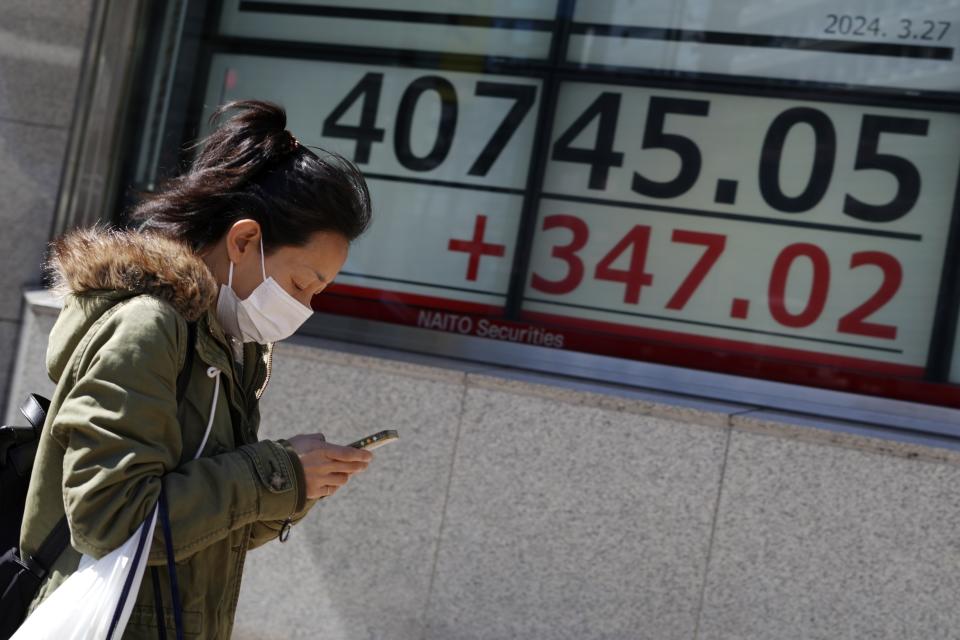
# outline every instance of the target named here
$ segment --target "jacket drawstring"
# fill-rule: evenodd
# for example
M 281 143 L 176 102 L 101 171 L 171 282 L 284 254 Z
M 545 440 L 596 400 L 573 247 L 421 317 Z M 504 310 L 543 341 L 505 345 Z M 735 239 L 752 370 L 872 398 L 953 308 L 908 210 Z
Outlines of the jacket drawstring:
M 220 375 L 221 371 L 217 367 L 211 366 L 207 370 L 207 376 L 215 379 L 215 386 L 211 404 L 211 408 L 209 414 L 209 421 L 202 441 L 195 454 L 194 459 L 199 457 L 205 446 L 212 428 L 215 418 L 217 402 L 219 394 L 220 382 Z

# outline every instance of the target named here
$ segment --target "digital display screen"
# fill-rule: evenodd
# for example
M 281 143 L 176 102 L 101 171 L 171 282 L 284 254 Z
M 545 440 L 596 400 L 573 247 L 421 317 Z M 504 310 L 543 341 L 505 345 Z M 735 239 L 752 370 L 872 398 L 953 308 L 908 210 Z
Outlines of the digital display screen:
M 836 0 L 829 2 L 799 2 L 792 0 L 752 0 L 676 2 L 672 0 L 594 0 L 576 3 L 567 60 L 579 64 L 718 74 L 748 78 L 771 78 L 946 92 L 960 91 L 960 71 L 955 58 L 960 42 L 960 0 L 920 1 L 889 0 L 865 3 L 858 0 Z
M 960 382 L 960 358 L 947 353 L 950 302 L 943 266 L 960 258 L 952 230 L 960 165 L 959 65 L 960 0 L 922 3 L 806 3 L 752 0 L 519 2 L 416 1 L 256 2 L 227 0 L 221 8 L 205 92 L 203 119 L 228 99 L 272 99 L 287 108 L 289 128 L 303 143 L 341 154 L 365 172 L 373 199 L 375 223 L 353 246 L 336 283 L 313 301 L 316 310 L 510 342 L 620 357 L 956 406 L 960 401 L 945 383 Z

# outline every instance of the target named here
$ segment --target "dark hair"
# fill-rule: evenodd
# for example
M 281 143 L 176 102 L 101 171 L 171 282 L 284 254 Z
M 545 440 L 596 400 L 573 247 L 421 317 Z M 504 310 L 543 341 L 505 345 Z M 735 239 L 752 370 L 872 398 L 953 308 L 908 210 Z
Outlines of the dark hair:
M 319 156 L 297 141 L 286 128 L 286 111 L 278 104 L 257 100 L 241 100 L 223 104 L 210 116 L 210 124 L 214 124 L 227 110 L 235 109 L 239 111 L 196 145 L 204 145 L 186 172 L 163 183 L 155 193 L 141 194 L 143 198 L 131 211 L 130 218 L 143 231 L 151 231 L 186 242 L 197 251 L 217 242 L 238 219 L 255 219 L 261 226 L 265 251 L 283 245 L 303 246 L 316 231 L 337 232 L 352 242 L 368 228 L 371 218 L 370 196 L 363 175 L 350 161 L 336 154 L 324 152 Z

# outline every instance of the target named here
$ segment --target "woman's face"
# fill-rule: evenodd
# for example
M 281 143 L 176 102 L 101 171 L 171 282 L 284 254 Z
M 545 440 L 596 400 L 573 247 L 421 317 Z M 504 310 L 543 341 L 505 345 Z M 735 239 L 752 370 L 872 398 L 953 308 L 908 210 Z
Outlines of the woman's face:
M 336 277 L 347 258 L 349 243 L 340 233 L 321 231 L 313 233 L 303 246 L 282 245 L 264 257 L 264 266 L 267 277 L 273 277 L 284 290 L 308 308 L 313 296 L 324 290 Z M 252 220 L 240 220 L 235 223 L 217 246 L 210 253 L 207 261 L 219 283 L 226 283 L 230 261 L 234 262 L 233 288 L 240 299 L 245 299 L 264 281 L 260 255 L 260 225 Z

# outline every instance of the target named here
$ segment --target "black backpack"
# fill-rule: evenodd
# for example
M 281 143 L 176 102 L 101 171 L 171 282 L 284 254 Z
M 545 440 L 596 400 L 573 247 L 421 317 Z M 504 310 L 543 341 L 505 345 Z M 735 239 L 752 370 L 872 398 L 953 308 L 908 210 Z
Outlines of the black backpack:
M 39 547 L 37 555 L 20 557 L 19 541 L 28 487 L 41 432 L 51 400 L 35 394 L 30 394 L 20 409 L 30 426 L 0 426 L 0 512 L 3 516 L 0 526 L 0 583 L 0 640 L 6 640 L 12 636 L 23 622 L 28 608 L 50 568 L 69 543 L 69 528 L 65 515 Z M 196 323 L 189 323 L 188 346 L 185 364 L 177 380 L 177 402 L 179 406 L 186 391 L 192 366 L 196 333 Z M 172 545 L 169 535 L 164 534 L 169 549 Z M 162 629 L 163 615 L 159 617 Z M 178 628 L 178 638 L 182 631 Z

